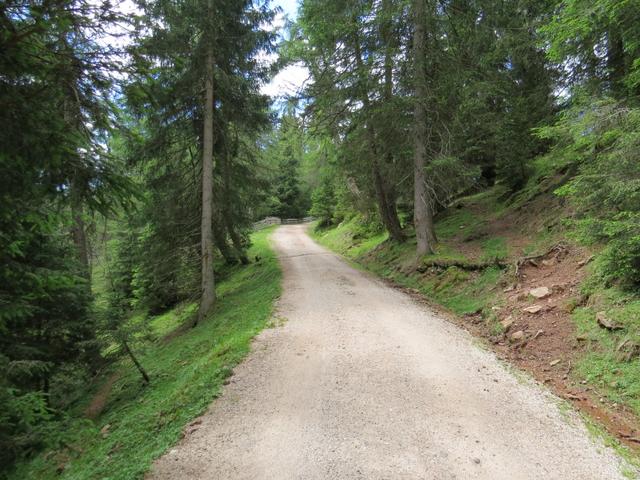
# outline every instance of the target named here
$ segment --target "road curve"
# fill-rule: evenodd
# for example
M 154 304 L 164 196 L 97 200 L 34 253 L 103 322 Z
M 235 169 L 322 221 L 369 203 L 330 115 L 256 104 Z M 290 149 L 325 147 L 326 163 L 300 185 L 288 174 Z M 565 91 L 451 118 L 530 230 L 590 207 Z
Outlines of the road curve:
M 568 479 L 592 480 L 621 479 L 621 461 L 613 452 L 592 439 L 576 415 L 560 408 L 558 400 L 543 388 L 510 372 L 489 352 L 479 347 L 467 333 L 442 319 L 406 295 L 349 266 L 345 261 L 314 243 L 305 232 L 305 226 L 281 226 L 271 237 L 284 269 L 283 293 L 277 313 L 288 320 L 282 326 L 266 330 L 256 338 L 249 358 L 238 366 L 222 397 L 214 402 L 195 430 L 155 463 L 148 479 L 306 479 L 491 479 Z

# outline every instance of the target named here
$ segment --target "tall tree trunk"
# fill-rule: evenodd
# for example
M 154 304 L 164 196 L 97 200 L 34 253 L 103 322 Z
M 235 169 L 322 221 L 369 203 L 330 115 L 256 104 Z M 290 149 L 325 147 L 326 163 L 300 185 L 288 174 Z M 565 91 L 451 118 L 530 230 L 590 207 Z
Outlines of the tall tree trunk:
M 394 241 L 403 242 L 405 239 L 398 217 L 395 203 L 395 199 L 391 199 L 388 197 L 383 178 L 380 173 L 376 158 L 377 154 L 377 149 L 372 145 L 372 149 L 374 157 L 372 164 L 372 174 L 374 178 L 374 187 L 380 216 L 383 224 Z
M 82 174 L 80 164 L 82 160 L 76 153 L 74 160 L 76 167 L 71 175 L 69 188 L 72 221 L 71 232 L 71 236 L 76 249 L 76 255 L 83 269 L 83 277 L 90 278 L 90 269 L 88 245 L 83 215 L 83 198 L 82 194 L 86 186 L 87 182 L 84 175 Z M 81 131 L 82 127 L 80 117 L 79 107 L 76 102 L 71 100 L 74 96 L 73 87 L 69 87 L 67 93 L 68 97 L 64 101 L 64 120 L 70 130 L 77 131 Z
M 86 233 L 86 229 L 83 216 L 83 210 L 81 198 L 78 189 L 77 181 L 73 180 L 71 187 L 72 191 L 71 210 L 73 224 L 71 230 L 73 241 L 75 245 L 77 255 L 83 269 L 83 275 L 90 279 L 91 273 L 89 255 L 89 247 Z
M 194 325 L 205 317 L 211 310 L 215 302 L 215 286 L 213 266 L 213 233 L 212 228 L 213 206 L 213 132 L 214 86 L 214 61 L 213 48 L 210 44 L 207 48 L 206 63 L 204 118 L 203 145 L 202 172 L 202 207 L 201 230 L 201 299 L 197 318 Z
M 432 206 L 429 194 L 425 169 L 427 161 L 427 115 L 425 102 L 427 96 L 425 59 L 426 54 L 425 23 L 425 0 L 413 0 L 414 34 L 413 42 L 414 48 L 414 70 L 415 100 L 414 115 L 415 119 L 414 172 L 414 224 L 416 233 L 417 245 L 416 254 L 420 256 L 433 252 L 433 244 L 435 240 Z
M 215 244 L 227 264 L 232 265 L 236 264 L 238 260 L 234 254 L 229 247 L 227 243 L 226 237 L 222 222 L 219 214 L 217 214 L 214 224 L 214 236 Z
M 613 96 L 619 99 L 624 98 L 626 91 L 624 81 L 626 74 L 626 70 L 624 44 L 621 35 L 616 27 L 612 26 L 608 32 L 607 59 L 607 76 L 609 83 L 609 88 Z
M 382 7 L 383 21 L 381 31 L 381 36 L 385 45 L 384 62 L 384 85 L 383 96 L 386 102 L 393 102 L 393 48 L 396 40 L 393 35 L 392 8 L 392 4 L 391 0 L 383 0 Z M 386 224 L 390 230 L 392 238 L 397 241 L 402 243 L 405 239 L 400 223 L 396 203 L 396 188 L 392 185 L 390 186 L 385 184 L 384 179 L 382 179 L 382 185 L 385 195 L 385 199 L 386 215 L 387 219 Z M 393 152 L 390 148 L 385 148 L 385 160 L 387 164 L 395 164 Z
M 384 226 L 393 240 L 399 242 L 403 242 L 405 238 L 401 228 L 395 205 L 395 198 L 389 198 L 384 179 L 380 171 L 380 167 L 378 163 L 378 150 L 376 146 L 376 139 L 374 127 L 367 121 L 365 128 L 369 137 L 370 148 L 372 157 L 371 163 L 371 167 L 379 212 Z M 355 57 L 359 76 L 361 84 L 360 93 L 364 109 L 367 114 L 371 111 L 368 93 L 368 89 L 365 82 L 368 75 L 365 71 L 358 35 L 356 34 L 354 40 Z
M 240 236 L 235 228 L 233 220 L 228 206 L 231 205 L 231 181 L 230 176 L 231 164 L 231 157 L 228 153 L 224 158 L 223 162 L 223 178 L 224 192 L 226 203 L 222 208 L 222 214 L 225 226 L 237 255 L 243 265 L 249 264 L 249 261 L 242 243 Z
M 230 216 L 226 210 L 223 214 L 225 219 L 225 223 L 227 231 L 232 241 L 233 246 L 240 261 L 244 265 L 248 265 L 249 261 L 242 243 L 241 237 L 235 229 Z

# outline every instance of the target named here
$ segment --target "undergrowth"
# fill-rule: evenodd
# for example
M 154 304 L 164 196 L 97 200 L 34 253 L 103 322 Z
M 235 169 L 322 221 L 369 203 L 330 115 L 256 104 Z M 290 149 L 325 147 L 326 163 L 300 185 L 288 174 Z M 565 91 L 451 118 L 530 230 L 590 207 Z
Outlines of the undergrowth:
M 11 479 L 133 479 L 142 477 L 153 461 L 178 441 L 185 425 L 204 412 L 209 404 L 220 395 L 223 381 L 232 374 L 234 368 L 249 351 L 251 339 L 266 326 L 271 316 L 274 302 L 279 295 L 281 274 L 276 257 L 269 247 L 267 238 L 272 228 L 254 234 L 250 258 L 261 258 L 257 262 L 231 270 L 217 288 L 218 301 L 214 312 L 196 328 L 180 331 L 172 338 L 165 336 L 180 329 L 196 308 L 194 304 L 181 305 L 151 320 L 151 327 L 157 339 L 142 354 L 140 360 L 151 375 L 151 383 L 145 387 L 132 365 L 123 361 L 104 375 L 105 380 L 117 371 L 120 376 L 109 393 L 104 410 L 95 422 L 75 416 L 66 422 L 58 447 L 44 452 L 30 461 L 19 465 L 12 475 Z M 78 415 L 91 398 L 86 396 L 77 406 Z
M 589 295 L 589 301 L 587 305 L 576 309 L 572 315 L 577 326 L 579 338 L 590 346 L 588 353 L 582 358 L 577 367 L 580 376 L 597 387 L 598 391 L 614 402 L 628 405 L 636 414 L 640 416 L 640 361 L 636 355 L 631 358 L 627 356 L 631 349 L 640 349 L 640 298 L 616 287 L 600 288 L 588 283 L 585 289 Z M 598 313 L 603 314 L 620 329 L 611 332 L 599 326 L 595 319 Z
M 364 238 L 362 234 L 362 219 L 356 216 L 332 229 L 311 229 L 312 236 L 320 243 L 356 262 L 365 268 L 383 277 L 391 280 L 403 286 L 415 289 L 441 304 L 455 313 L 461 315 L 480 312 L 492 302 L 495 288 L 502 275 L 502 271 L 498 267 L 490 267 L 478 272 L 469 272 L 453 266 L 443 271 L 439 270 L 421 275 L 415 270 L 415 239 L 411 238 L 401 245 L 388 241 L 387 234 L 376 232 Z M 465 210 L 455 210 L 435 226 L 441 239 L 449 238 L 461 232 L 470 233 L 481 225 L 482 221 Z M 494 260 L 506 257 L 506 244 L 503 238 L 485 238 L 479 241 L 483 246 L 484 252 L 483 257 Z M 422 260 L 426 263 L 433 261 L 463 261 L 468 260 L 463 255 L 445 243 L 438 244 L 437 254 L 425 256 Z

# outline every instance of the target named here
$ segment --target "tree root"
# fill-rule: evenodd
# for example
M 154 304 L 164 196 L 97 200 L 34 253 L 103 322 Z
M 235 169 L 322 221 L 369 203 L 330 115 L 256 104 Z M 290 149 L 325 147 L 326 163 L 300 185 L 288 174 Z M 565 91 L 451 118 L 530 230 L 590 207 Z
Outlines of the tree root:
M 568 252 L 569 248 L 565 242 L 560 242 L 541 254 L 527 256 L 517 259 L 514 264 L 498 260 L 494 260 L 483 262 L 460 261 L 452 260 L 432 260 L 424 261 L 421 265 L 416 268 L 416 271 L 423 273 L 432 268 L 440 270 L 445 270 L 451 267 L 455 267 L 467 271 L 478 271 L 493 267 L 497 267 L 504 270 L 513 267 L 516 278 L 519 278 L 521 268 L 528 264 L 538 267 L 536 260 L 546 258 L 552 254 L 556 258 L 563 256 Z
M 517 260 L 514 265 L 514 273 L 516 278 L 519 278 L 520 274 L 520 268 L 528 264 L 533 265 L 537 267 L 536 259 L 537 260 L 547 257 L 553 253 L 555 258 L 556 258 L 567 253 L 569 249 L 568 245 L 564 242 L 559 242 L 548 250 L 542 254 L 534 255 L 523 257 Z
M 492 267 L 497 267 L 503 269 L 510 267 L 509 263 L 501 262 L 496 260 L 487 262 L 469 262 L 445 260 L 433 260 L 425 262 L 415 270 L 421 273 L 425 273 L 428 269 L 433 268 L 445 270 L 451 267 L 455 267 L 467 271 L 477 271 Z

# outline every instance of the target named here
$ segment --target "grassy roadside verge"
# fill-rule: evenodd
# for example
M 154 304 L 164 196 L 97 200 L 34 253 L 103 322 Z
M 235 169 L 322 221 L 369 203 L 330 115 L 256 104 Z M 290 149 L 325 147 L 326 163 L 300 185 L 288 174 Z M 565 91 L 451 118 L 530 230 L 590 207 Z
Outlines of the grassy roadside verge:
M 541 209 L 529 208 L 535 216 L 526 216 L 515 209 L 505 210 L 496 215 L 493 200 L 486 196 L 462 199 L 473 211 L 452 208 L 437 219 L 436 230 L 440 241 L 436 254 L 416 259 L 414 237 L 400 245 L 393 243 L 357 216 L 330 228 L 309 230 L 312 237 L 321 244 L 345 257 L 354 264 L 394 283 L 417 292 L 456 315 L 455 322 L 483 339 L 503 358 L 521 368 L 603 426 L 611 436 L 611 446 L 623 444 L 634 451 L 618 450 L 635 465 L 639 465 L 638 444 L 640 440 L 640 365 L 637 347 L 640 343 L 640 301 L 637 296 L 601 284 L 588 271 L 593 265 L 580 266 L 582 259 L 590 253 L 571 243 L 567 256 L 559 259 L 551 257 L 523 267 L 524 277 L 516 278 L 510 265 L 523 256 L 544 252 L 560 241 L 566 242 L 562 229 L 547 228 L 545 222 L 558 221 Z M 544 285 L 553 290 L 551 296 L 540 301 L 531 296 L 530 289 Z M 595 319 L 602 312 L 617 325 L 615 330 L 603 328 Z M 523 311 L 535 303 L 543 306 L 542 312 L 534 315 Z M 542 235 L 525 229 L 533 222 Z M 508 267 L 492 266 L 493 259 Z M 463 268 L 487 263 L 483 268 Z M 515 333 L 522 336 L 516 341 Z
M 270 248 L 268 238 L 273 228 L 254 233 L 250 258 L 260 257 L 259 261 L 244 267 L 235 267 L 217 287 L 218 303 L 212 315 L 197 327 L 156 341 L 142 353 L 141 358 L 151 377 L 151 385 L 144 387 L 132 366 L 124 362 L 105 374 L 105 379 L 117 371 L 120 375 L 108 393 L 104 409 L 96 420 L 70 419 L 65 432 L 61 432 L 60 448 L 44 452 L 27 463 L 20 465 L 12 475 L 11 479 L 128 479 L 141 478 L 153 461 L 178 441 L 185 426 L 204 411 L 213 400 L 220 395 L 224 380 L 232 374 L 232 369 L 249 353 L 251 339 L 267 325 L 272 313 L 274 303 L 281 291 L 281 272 L 275 255 Z M 195 306 L 183 305 L 152 320 L 152 328 L 168 333 L 179 328 Z
M 359 218 L 355 217 L 333 229 L 317 230 L 312 226 L 309 231 L 311 236 L 319 243 L 340 254 L 366 269 L 402 286 L 416 290 L 455 313 L 461 315 L 477 312 L 491 305 L 496 284 L 500 281 L 501 273 L 499 269 L 491 267 L 477 273 L 471 273 L 455 267 L 427 278 L 415 272 L 415 239 L 411 238 L 401 245 L 388 242 L 386 233 L 370 233 L 362 229 Z M 466 256 L 443 244 L 438 248 L 438 254 L 425 257 L 426 262 L 436 261 L 441 262 L 454 261 L 463 262 L 469 260 Z M 465 223 L 469 223 L 469 218 L 448 218 L 445 223 L 438 226 L 440 238 L 445 238 L 449 230 L 455 231 Z M 495 250 L 495 241 L 483 241 L 483 246 L 487 251 Z

